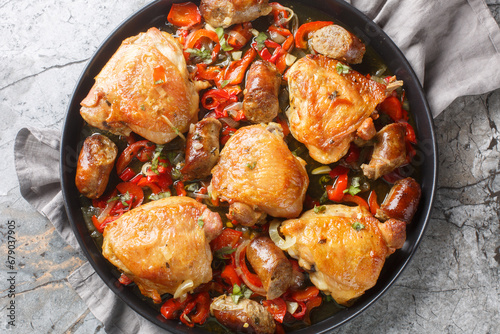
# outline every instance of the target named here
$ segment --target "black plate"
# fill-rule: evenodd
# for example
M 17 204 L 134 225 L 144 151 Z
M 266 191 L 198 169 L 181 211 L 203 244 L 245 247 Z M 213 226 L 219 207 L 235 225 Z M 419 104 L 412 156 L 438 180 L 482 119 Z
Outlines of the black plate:
M 422 197 L 419 209 L 407 231 L 407 240 L 403 248 L 389 257 L 375 287 L 366 292 L 352 307 L 342 310 L 329 318 L 312 326 L 295 331 L 294 333 L 318 333 L 337 327 L 355 317 L 377 300 L 392 285 L 411 259 L 422 237 L 429 218 L 435 190 L 437 174 L 437 149 L 433 130 L 431 113 L 418 80 L 406 59 L 397 47 L 379 27 L 356 9 L 341 0 L 324 0 L 318 1 L 296 0 L 326 13 L 344 23 L 347 27 L 380 55 L 392 73 L 405 83 L 404 87 L 416 125 L 419 141 L 418 153 L 415 158 L 421 172 Z M 163 319 L 159 313 L 130 289 L 121 287 L 112 273 L 113 266 L 105 260 L 87 230 L 80 206 L 79 193 L 75 185 L 76 164 L 80 145 L 80 136 L 84 123 L 79 114 L 80 104 L 94 83 L 94 78 L 120 45 L 123 40 L 153 26 L 162 26 L 165 22 L 172 0 L 162 0 L 151 3 L 133 15 L 115 30 L 100 47 L 85 69 L 76 87 L 67 113 L 62 136 L 61 155 L 61 180 L 66 209 L 72 227 L 82 249 L 91 264 L 106 284 L 126 303 L 138 313 L 152 322 L 163 328 L 176 333 L 204 333 L 202 329 L 183 326 L 177 322 Z

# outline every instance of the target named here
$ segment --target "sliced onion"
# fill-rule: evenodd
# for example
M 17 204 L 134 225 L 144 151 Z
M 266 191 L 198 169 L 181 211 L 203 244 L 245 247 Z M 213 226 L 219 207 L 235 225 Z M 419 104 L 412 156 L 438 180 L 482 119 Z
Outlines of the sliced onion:
M 231 30 L 228 35 L 236 39 L 240 45 L 244 46 L 248 42 L 246 38 L 240 33 L 238 31 L 232 30 Z
M 280 237 L 278 229 L 281 223 L 279 220 L 274 220 L 270 223 L 269 230 L 269 235 L 272 240 L 280 249 L 285 250 L 286 250 L 291 247 L 296 243 L 296 238 L 294 237 L 286 237 L 286 240 Z
M 162 99 L 164 97 L 168 94 L 167 93 L 164 88 L 160 85 L 159 85 L 155 87 L 156 90 Z
M 286 39 L 286 37 L 274 31 L 270 31 L 270 36 L 273 41 L 279 44 L 283 43 Z
M 296 61 L 297 57 L 289 53 L 286 55 L 285 62 L 286 60 L 286 65 L 289 66 L 290 66 Z
M 207 23 L 205 23 L 205 29 L 211 31 L 216 32 L 216 29 L 209 24 Z
M 144 164 L 141 169 L 141 173 L 144 175 L 152 175 L 150 169 L 152 166 L 151 162 L 148 162 Z
M 321 166 L 317 168 L 316 168 L 313 170 L 312 170 L 311 174 L 316 175 L 324 174 L 328 174 L 331 170 L 332 169 L 328 166 Z
M 192 287 L 193 289 L 194 284 L 192 280 L 187 280 L 185 281 L 179 285 L 174 294 L 173 298 L 176 298 L 174 299 L 181 297 L 185 295 L 189 292 Z
M 250 32 L 254 35 L 252 36 L 257 37 L 259 35 L 259 31 L 255 29 L 250 29 Z
M 236 266 L 235 270 L 239 277 L 243 280 L 247 287 L 251 289 L 253 292 L 258 294 L 262 296 L 266 296 L 266 290 L 262 287 L 258 287 L 251 283 L 243 273 L 243 272 L 240 265 L 240 257 L 246 255 L 241 252 L 245 252 L 247 247 L 250 242 L 250 240 L 246 240 L 239 245 L 235 253 L 236 265 Z
M 299 306 L 300 305 L 296 302 L 290 301 L 285 301 L 287 306 L 287 311 L 291 314 L 293 315 L 297 310 Z
M 108 217 L 110 212 L 118 200 L 115 200 L 107 203 L 105 208 L 104 209 L 99 215 L 97 218 L 98 222 L 101 223 Z

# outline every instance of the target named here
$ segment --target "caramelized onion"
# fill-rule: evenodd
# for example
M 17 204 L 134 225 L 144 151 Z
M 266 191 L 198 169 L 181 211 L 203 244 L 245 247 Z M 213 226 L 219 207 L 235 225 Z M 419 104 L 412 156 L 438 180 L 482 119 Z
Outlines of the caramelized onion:
M 269 230 L 269 235 L 272 240 L 280 249 L 285 250 L 286 250 L 291 247 L 296 243 L 296 238 L 294 237 L 288 238 L 290 237 L 286 237 L 286 240 L 280 237 L 278 229 L 281 223 L 279 220 L 274 220 L 270 223 Z
M 176 299 L 180 297 L 184 297 L 188 295 L 187 294 L 194 285 L 193 281 L 191 280 L 185 280 L 184 282 L 179 285 L 174 294 L 173 297 L 174 298 Z

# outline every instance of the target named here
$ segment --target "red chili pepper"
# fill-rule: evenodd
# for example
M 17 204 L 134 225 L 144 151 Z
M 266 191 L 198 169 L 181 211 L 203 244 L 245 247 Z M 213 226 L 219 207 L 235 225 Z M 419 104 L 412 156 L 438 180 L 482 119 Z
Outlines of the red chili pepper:
M 170 11 L 167 18 L 168 22 L 176 26 L 189 27 L 197 24 L 201 22 L 201 16 L 199 11 L 198 6 L 191 2 L 182 3 L 172 4 Z
M 179 180 L 175 182 L 174 185 L 176 192 L 177 196 L 186 196 L 187 194 L 186 190 L 184 188 L 184 183 L 181 181 Z
M 129 285 L 134 282 L 133 281 L 123 273 L 121 273 L 121 275 L 118 280 L 122 285 Z
M 348 176 L 347 174 L 343 174 L 338 177 L 336 182 L 334 186 L 327 186 L 326 188 L 328 196 L 329 199 L 336 202 L 341 202 L 344 196 L 345 196 L 344 192 L 347 188 L 348 182 Z
M 377 200 L 377 195 L 375 191 L 373 190 L 372 190 L 369 195 L 368 199 L 369 209 L 370 207 L 370 211 L 374 216 L 377 212 L 377 211 L 379 208 L 380 207 Z
M 307 43 L 306 38 L 308 38 L 309 33 L 313 32 L 317 30 L 326 26 L 334 24 L 332 23 L 334 22 L 326 21 L 313 21 L 315 22 L 311 22 L 303 24 L 302 24 L 296 32 L 295 35 L 295 45 L 297 48 L 306 49 L 307 47 Z
M 362 206 L 369 210 L 369 206 L 368 204 L 362 197 L 355 195 L 354 196 L 347 193 L 343 195 L 342 201 L 347 202 L 349 202 L 357 204 L 358 206 Z
M 127 165 L 131 162 L 133 158 L 137 156 L 139 150 L 144 149 L 149 149 L 152 147 L 156 148 L 155 144 L 154 144 L 147 140 L 142 140 L 134 143 L 128 146 L 121 154 L 117 160 L 116 165 L 116 170 L 118 174 L 121 174 Z
M 280 323 L 283 323 L 284 318 L 286 314 L 287 310 L 286 302 L 281 298 L 275 298 L 277 299 L 269 300 L 264 300 L 262 303 L 265 308 L 273 315 L 274 319 Z
M 201 41 L 202 38 L 208 38 L 216 44 L 213 49 L 211 56 L 213 62 L 215 60 L 221 48 L 218 36 L 214 31 L 203 29 L 199 29 L 190 34 L 187 38 L 185 49 L 189 49 L 196 48 L 197 43 Z
M 305 289 L 296 291 L 291 294 L 291 298 L 295 300 L 296 301 L 300 301 L 305 302 L 319 295 L 319 289 L 314 286 L 310 286 Z
M 351 142 L 349 150 L 345 158 L 343 159 L 348 163 L 353 163 L 358 161 L 360 154 L 360 150 L 358 146 Z
M 240 60 L 236 61 L 232 61 L 230 65 L 226 69 L 224 73 L 224 81 L 228 81 L 228 85 L 236 85 L 240 84 L 243 80 L 247 69 L 255 58 L 257 53 L 254 49 L 250 48 Z
M 229 32 L 227 41 L 229 45 L 233 47 L 234 50 L 238 50 L 245 46 L 252 37 L 253 36 L 250 30 L 252 28 L 252 24 L 249 22 L 244 22 L 246 23 L 236 25 L 232 27 L 231 31 Z
M 224 269 L 221 274 L 221 278 L 227 282 L 231 287 L 232 288 L 236 283 L 239 287 L 242 283 L 242 281 L 238 276 L 232 264 L 229 264 L 224 267 Z
M 121 180 L 126 182 L 131 180 L 136 174 L 130 167 L 127 167 L 119 176 Z
M 306 302 L 306 310 L 304 320 L 309 326 L 311 324 L 310 315 L 311 312 L 313 308 L 315 308 L 321 305 L 322 303 L 322 298 L 321 296 L 317 296 L 312 299 Z

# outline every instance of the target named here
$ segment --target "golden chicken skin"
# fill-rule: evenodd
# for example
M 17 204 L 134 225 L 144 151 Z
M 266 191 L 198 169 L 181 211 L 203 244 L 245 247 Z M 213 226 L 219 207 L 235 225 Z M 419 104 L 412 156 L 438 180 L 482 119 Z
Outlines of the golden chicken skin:
M 369 79 L 338 61 L 321 55 L 307 55 L 292 65 L 287 74 L 290 99 L 290 107 L 287 112 L 291 133 L 300 142 L 306 145 L 312 158 L 321 163 L 327 164 L 336 162 L 346 154 L 350 146 L 351 141 L 355 138 L 357 129 L 373 122 L 364 123 L 374 111 L 376 106 L 385 99 L 386 86 Z
M 120 135 L 128 136 L 132 131 L 151 141 L 158 144 L 165 144 L 189 129 L 189 124 L 197 122 L 199 97 L 196 84 L 189 80 L 188 73 L 181 44 L 169 34 L 161 31 L 156 28 L 150 28 L 147 32 L 138 34 L 123 41 L 121 45 L 101 71 L 95 78 L 95 83 L 88 94 L 82 102 L 80 113 L 84 120 L 92 126 Z
M 290 256 L 298 259 L 299 265 L 310 272 L 310 280 L 319 289 L 331 295 L 336 302 L 342 305 L 349 306 L 352 300 L 360 296 L 375 285 L 379 276 L 387 256 L 403 246 L 406 238 L 406 223 L 398 220 L 392 219 L 382 223 L 372 216 L 370 212 L 363 207 L 351 207 L 343 205 L 326 205 L 320 210 L 310 210 L 302 214 L 298 219 L 288 220 L 282 223 L 280 231 L 287 238 L 295 238 L 297 242 L 287 249 Z
M 190 292 L 203 283 L 209 282 L 212 278 L 212 255 L 209 242 L 217 236 L 222 230 L 222 221 L 218 214 L 210 211 L 206 206 L 189 197 L 169 197 L 142 205 L 124 214 L 117 220 L 106 225 L 103 235 L 104 239 L 102 249 L 103 256 L 137 284 L 142 294 L 153 299 L 157 303 L 161 302 L 161 295 L 165 293 L 175 294 L 183 282 L 188 288 L 184 293 Z M 190 280 L 192 284 L 186 284 Z
M 306 163 L 293 155 L 282 138 L 281 127 L 278 123 L 269 123 L 269 125 L 256 125 L 248 126 L 238 129 L 222 149 L 219 162 L 212 170 L 211 193 L 213 198 L 219 198 L 230 203 L 229 217 L 238 221 L 244 225 L 253 225 L 261 219 L 262 215 L 268 214 L 275 217 L 293 218 L 298 216 L 302 210 L 304 200 L 309 181 L 304 165 Z

